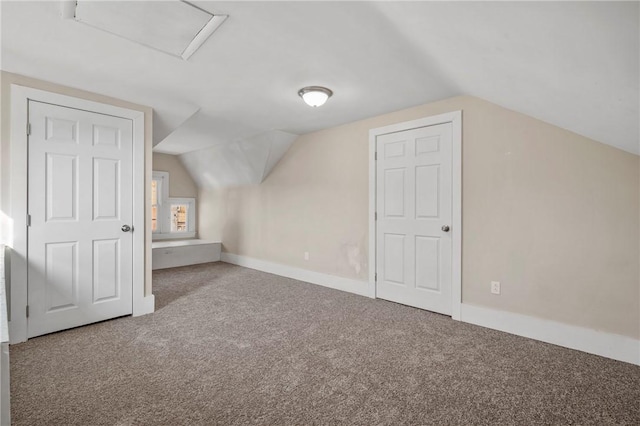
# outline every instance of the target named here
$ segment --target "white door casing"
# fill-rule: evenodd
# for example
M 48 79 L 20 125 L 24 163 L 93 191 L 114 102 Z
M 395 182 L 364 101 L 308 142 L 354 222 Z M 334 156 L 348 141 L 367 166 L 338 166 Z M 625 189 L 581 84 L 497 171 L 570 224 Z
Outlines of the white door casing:
M 370 295 L 459 318 L 461 294 L 461 111 L 370 130 Z
M 31 223 L 28 229 L 28 338 L 132 313 L 132 257 L 133 233 L 121 230 L 124 225 L 131 226 L 133 218 L 133 168 L 133 122 L 128 119 L 29 100 L 29 156 L 28 209 Z
M 10 175 L 11 181 L 10 204 L 6 207 L 13 222 L 13 241 L 11 258 L 10 295 L 10 318 L 9 323 L 10 343 L 17 343 L 27 340 L 27 303 L 28 299 L 27 284 L 27 208 L 28 156 L 27 143 L 28 105 L 31 100 L 119 117 L 131 120 L 133 127 L 133 218 L 131 224 L 135 231 L 132 235 L 132 253 L 133 258 L 132 273 L 132 284 L 133 316 L 143 315 L 154 311 L 154 298 L 152 294 L 145 295 L 145 152 L 145 117 L 144 112 L 67 96 L 13 84 L 11 88 L 11 162 Z

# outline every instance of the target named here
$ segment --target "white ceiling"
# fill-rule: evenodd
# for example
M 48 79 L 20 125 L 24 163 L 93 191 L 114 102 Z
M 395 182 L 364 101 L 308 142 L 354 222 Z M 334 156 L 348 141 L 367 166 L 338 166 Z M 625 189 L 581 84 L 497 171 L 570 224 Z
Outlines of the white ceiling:
M 628 151 L 639 153 L 640 10 L 638 2 L 471 2 L 193 2 L 211 13 L 229 14 L 229 18 L 187 62 L 68 19 L 61 19 L 59 2 L 2 2 L 2 69 L 155 107 L 154 140 L 159 143 L 186 121 L 188 137 L 173 137 L 171 152 L 187 152 L 224 139 L 237 139 L 276 129 L 300 134 L 460 94 L 477 96 Z M 315 109 L 306 106 L 297 95 L 298 88 L 309 85 L 325 85 L 336 93 L 325 106 Z
M 151 8 L 147 3 L 136 1 L 95 1 L 81 0 L 76 2 L 75 13 L 75 19 L 86 24 L 141 44 L 155 48 L 175 56 L 180 57 L 196 36 L 214 16 L 185 2 L 175 1 L 157 2 Z

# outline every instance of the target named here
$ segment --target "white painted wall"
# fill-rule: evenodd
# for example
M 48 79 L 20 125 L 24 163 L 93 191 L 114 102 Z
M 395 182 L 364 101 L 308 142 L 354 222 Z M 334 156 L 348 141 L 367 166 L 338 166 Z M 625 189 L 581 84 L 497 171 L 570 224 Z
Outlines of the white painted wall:
M 169 187 L 168 196 L 178 198 L 197 198 L 198 192 L 198 188 L 187 169 L 186 169 L 178 156 L 154 152 L 153 155 L 153 171 L 161 171 L 169 173 Z

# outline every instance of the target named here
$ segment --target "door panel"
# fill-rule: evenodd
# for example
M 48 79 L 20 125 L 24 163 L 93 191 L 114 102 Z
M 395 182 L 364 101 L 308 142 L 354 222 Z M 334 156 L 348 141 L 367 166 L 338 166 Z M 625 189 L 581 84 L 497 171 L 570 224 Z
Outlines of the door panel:
M 77 289 L 78 277 L 77 242 L 46 243 L 46 251 L 45 266 L 46 270 L 44 283 L 46 296 L 46 311 L 47 313 L 63 309 L 73 309 L 78 307 L 78 293 Z
M 120 148 L 120 138 L 121 133 L 119 128 L 115 127 L 106 126 L 100 125 L 93 125 L 93 142 L 94 146 L 103 146 L 116 148 Z
M 65 119 L 57 117 L 45 117 L 45 134 L 44 139 L 48 142 L 77 143 L 78 141 L 78 121 L 70 119 Z
M 120 270 L 119 239 L 113 239 L 111 240 L 103 240 L 93 241 L 93 253 L 94 257 L 93 262 L 94 269 L 93 286 L 93 302 L 100 302 L 108 300 L 117 299 L 120 286 L 120 278 L 118 272 Z
M 119 195 L 120 183 L 119 160 L 99 158 L 94 158 L 93 173 L 93 180 L 94 184 L 93 193 L 94 206 L 93 210 L 94 216 L 94 220 L 118 220 L 120 216 L 119 207 Z
M 376 233 L 378 280 L 376 286 L 376 296 L 385 299 L 445 314 L 451 314 L 451 284 L 452 248 L 451 233 L 442 230 L 443 225 L 452 226 L 452 123 L 447 123 L 378 136 L 376 140 L 376 151 L 381 154 L 376 162 L 377 212 Z
M 416 167 L 416 189 L 415 193 L 416 199 L 416 218 L 420 219 L 439 218 L 439 203 L 440 181 L 439 177 L 440 173 L 440 169 L 439 165 L 428 165 L 426 166 L 420 166 Z
M 440 255 L 439 238 L 419 236 L 415 236 L 416 287 L 424 289 L 440 291 Z
M 28 141 L 29 147 L 28 209 L 32 223 L 28 230 L 28 302 L 29 308 L 28 337 L 35 336 L 132 313 L 132 234 L 120 231 L 124 224 L 131 225 L 133 217 L 132 192 L 133 127 L 132 120 L 29 100 L 29 120 L 31 131 Z
M 405 195 L 403 189 L 405 186 L 405 171 L 402 167 L 395 169 L 388 169 L 384 171 L 385 175 L 384 186 L 386 195 L 384 206 L 385 217 L 405 217 L 405 206 L 404 197 Z
M 46 153 L 46 195 L 45 193 L 47 217 L 46 222 L 77 220 L 77 213 L 78 209 L 77 198 L 77 194 L 78 182 L 77 178 L 78 170 L 78 158 L 74 155 L 66 155 L 51 153 Z
M 416 156 L 420 156 L 431 153 L 440 151 L 439 150 L 440 135 L 436 135 L 432 136 L 426 137 L 416 139 Z
M 405 283 L 404 274 L 405 266 L 405 236 L 397 234 L 385 234 L 384 237 L 385 261 L 384 276 L 385 281 L 390 283 L 404 285 Z

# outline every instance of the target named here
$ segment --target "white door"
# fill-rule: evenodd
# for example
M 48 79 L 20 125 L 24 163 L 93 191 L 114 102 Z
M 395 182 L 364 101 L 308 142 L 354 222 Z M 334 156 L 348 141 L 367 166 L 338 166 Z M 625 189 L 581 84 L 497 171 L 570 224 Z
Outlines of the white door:
M 28 174 L 28 210 L 30 217 L 28 236 L 28 338 L 132 313 L 132 234 L 125 225 L 130 226 L 133 220 L 132 193 L 133 124 L 132 120 L 34 101 L 29 101 Z
M 452 310 L 452 240 L 451 236 L 452 208 L 452 123 L 446 123 L 377 136 L 376 141 L 377 160 L 376 165 L 377 218 L 376 225 L 376 258 L 377 274 L 376 297 L 444 314 L 450 315 Z

